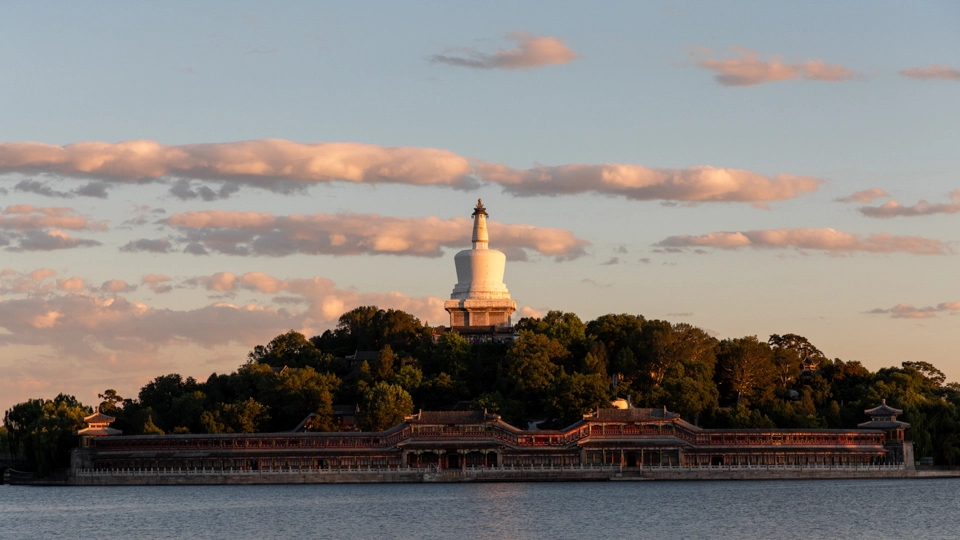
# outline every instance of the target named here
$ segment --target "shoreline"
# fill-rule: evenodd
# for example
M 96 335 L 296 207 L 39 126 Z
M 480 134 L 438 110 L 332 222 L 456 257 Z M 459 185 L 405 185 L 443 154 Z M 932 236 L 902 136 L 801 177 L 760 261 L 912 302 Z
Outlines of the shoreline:
M 451 470 L 407 469 L 389 470 L 366 470 L 194 471 L 82 471 L 58 482 L 33 481 L 24 483 L 33 485 L 108 486 L 133 485 L 257 485 L 280 484 L 441 483 L 553 482 L 708 481 L 767 480 L 897 479 L 960 478 L 960 470 L 917 470 L 904 467 L 841 467 L 835 468 L 795 467 L 765 467 L 737 468 L 733 467 L 689 468 L 674 467 L 633 469 L 614 467 L 592 468 L 554 468 Z

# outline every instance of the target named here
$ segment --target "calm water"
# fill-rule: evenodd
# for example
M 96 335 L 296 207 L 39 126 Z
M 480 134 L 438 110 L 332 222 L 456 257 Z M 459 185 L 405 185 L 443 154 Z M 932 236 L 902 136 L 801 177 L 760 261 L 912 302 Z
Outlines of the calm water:
M 959 538 L 960 530 L 960 479 L 932 480 L 579 483 L 412 485 L 357 485 L 38 488 L 0 485 L 0 538 L 238 538 L 431 538 L 525 539 L 662 538 L 846 538 Z

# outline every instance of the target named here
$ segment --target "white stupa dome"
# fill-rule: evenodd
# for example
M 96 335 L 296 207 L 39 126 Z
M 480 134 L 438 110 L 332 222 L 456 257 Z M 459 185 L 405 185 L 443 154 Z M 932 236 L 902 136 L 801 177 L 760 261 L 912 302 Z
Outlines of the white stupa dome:
M 454 256 L 458 281 L 451 295 L 451 299 L 497 299 L 510 298 L 509 291 L 503 282 L 506 260 L 505 254 L 497 250 L 492 250 L 488 248 L 489 237 L 486 222 L 487 213 L 480 200 L 474 212 L 473 244 L 473 248 L 461 251 Z

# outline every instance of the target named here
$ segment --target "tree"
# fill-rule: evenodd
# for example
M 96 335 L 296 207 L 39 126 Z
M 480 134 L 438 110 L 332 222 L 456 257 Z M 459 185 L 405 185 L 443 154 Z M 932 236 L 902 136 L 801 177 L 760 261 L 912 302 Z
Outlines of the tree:
M 423 375 L 421 371 L 412 365 L 404 365 L 393 375 L 389 382 L 392 384 L 398 385 L 409 393 L 413 394 L 420 386 L 422 381 Z
M 103 400 L 97 409 L 107 415 L 117 416 L 123 407 L 124 398 L 119 395 L 114 389 L 107 389 L 102 393 L 97 395 L 99 399 Z
M 248 362 L 266 364 L 272 367 L 281 368 L 285 366 L 293 368 L 313 367 L 318 369 L 324 366 L 326 359 L 319 349 L 301 333 L 291 330 L 286 333 L 279 335 L 269 342 L 266 346 L 258 345 L 248 354 Z
M 586 333 L 604 345 L 608 351 L 618 351 L 624 347 L 634 347 L 636 343 L 645 320 L 642 316 L 625 314 L 607 314 L 587 323 Z
M 364 393 L 360 416 L 360 426 L 366 431 L 382 431 L 401 423 L 413 410 L 413 402 L 410 394 L 398 385 L 392 385 L 385 382 L 378 382 Z
M 759 342 L 755 335 L 743 338 L 729 339 L 720 342 L 717 357 L 717 375 L 721 383 L 727 390 L 729 395 L 735 398 L 735 403 L 739 405 L 755 397 L 765 397 L 775 376 L 772 359 L 773 353 L 768 344 Z
M 140 430 L 143 435 L 163 435 L 166 433 L 154 424 L 152 417 L 152 415 L 148 415 L 146 421 Z
M 543 318 L 523 318 L 516 325 L 516 331 L 527 331 L 545 335 L 555 340 L 568 349 L 580 347 L 586 339 L 586 326 L 577 315 L 573 313 L 551 310 Z
M 469 342 L 459 334 L 455 332 L 446 332 L 441 334 L 433 348 L 425 370 L 427 374 L 431 375 L 443 372 L 454 378 L 459 378 L 469 370 L 469 364 L 471 347 Z
M 397 355 L 393 353 L 391 346 L 386 344 L 379 354 L 379 357 L 374 367 L 373 374 L 374 379 L 378 381 L 382 381 L 390 379 L 393 375 L 394 371 L 394 365 L 397 359 Z
M 52 400 L 31 400 L 16 405 L 6 412 L 3 423 L 7 429 L 12 454 L 24 460 L 28 468 L 43 477 L 55 470 L 69 466 L 70 451 L 73 446 L 73 432 L 86 427 L 83 418 L 92 413 L 92 409 L 84 406 L 72 395 L 60 394 Z
M 532 400 L 539 400 L 553 382 L 559 368 L 558 363 L 570 353 L 557 341 L 544 335 L 530 332 L 522 332 L 520 336 L 510 347 L 507 352 L 507 358 L 508 366 L 507 379 L 518 393 L 518 397 L 526 396 Z
M 260 427 L 269 420 L 268 407 L 251 398 L 244 401 L 232 404 L 220 404 L 215 412 L 205 412 L 202 417 L 202 421 L 208 433 L 254 433 L 260 431 Z
M 558 421 L 561 426 L 565 426 L 582 419 L 584 414 L 598 407 L 608 407 L 610 403 L 609 382 L 598 374 L 584 374 L 578 373 L 568 374 L 561 369 L 549 391 L 546 403 L 547 412 Z
M 308 427 L 308 431 L 317 432 L 328 432 L 337 431 L 338 427 L 334 421 L 333 410 L 333 401 L 332 396 L 329 391 L 324 390 L 321 394 L 318 406 L 314 416 Z

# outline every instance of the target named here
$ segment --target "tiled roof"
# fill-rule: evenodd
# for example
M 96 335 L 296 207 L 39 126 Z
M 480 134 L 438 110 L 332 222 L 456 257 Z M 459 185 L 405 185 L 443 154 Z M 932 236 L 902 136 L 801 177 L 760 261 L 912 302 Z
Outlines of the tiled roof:
M 481 411 L 422 411 L 406 418 L 407 423 L 419 423 L 452 424 L 473 423 L 494 420 L 500 417 L 496 415 L 487 414 Z
M 332 409 L 334 415 L 351 415 L 359 413 L 359 408 L 357 404 L 352 404 L 350 405 L 333 405 Z
M 602 408 L 583 417 L 587 420 L 605 421 L 609 422 L 666 420 L 680 418 L 679 414 L 670 412 L 663 408 L 636 408 L 628 409 L 606 408 Z
M 858 424 L 858 428 L 867 429 L 871 429 L 888 430 L 900 428 L 906 429 L 910 427 L 909 423 L 893 420 L 872 420 L 870 421 Z
M 98 411 L 95 413 L 84 418 L 84 421 L 89 424 L 94 423 L 112 423 L 115 419 L 114 417 L 106 415 Z
M 883 399 L 880 406 L 876 407 L 872 409 L 865 410 L 865 414 L 872 417 L 881 416 L 895 416 L 903 413 L 903 411 L 889 406 L 885 404 L 885 399 Z

